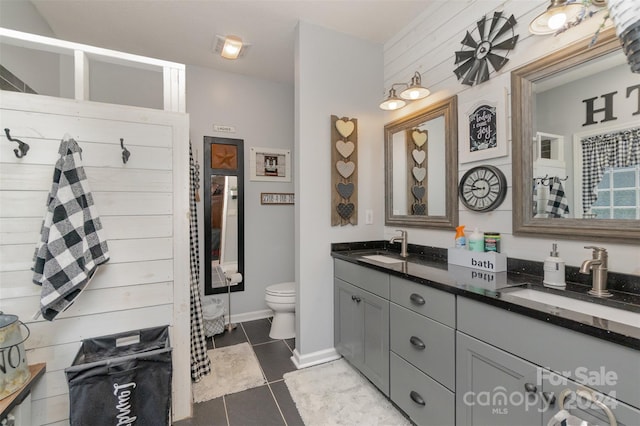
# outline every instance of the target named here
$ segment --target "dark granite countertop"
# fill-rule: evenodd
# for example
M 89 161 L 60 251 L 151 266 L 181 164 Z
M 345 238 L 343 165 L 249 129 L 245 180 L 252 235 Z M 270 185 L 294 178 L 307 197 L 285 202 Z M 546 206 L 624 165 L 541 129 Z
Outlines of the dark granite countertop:
M 630 319 L 632 324 L 613 321 L 575 310 L 561 308 L 556 305 L 533 301 L 513 294 L 516 290 L 529 289 L 554 295 L 559 295 L 640 314 L 640 294 L 612 291 L 614 295 L 609 298 L 598 298 L 587 294 L 588 286 L 569 282 L 564 290 L 549 288 L 542 285 L 542 277 L 515 271 L 493 273 L 464 267 L 447 263 L 446 250 L 423 248 L 412 252 L 406 260 L 399 263 L 386 263 L 363 258 L 367 255 L 379 254 L 400 259 L 399 254 L 384 245 L 360 243 L 355 245 L 341 244 L 333 244 L 331 255 L 336 258 L 377 270 L 451 293 L 486 303 L 503 309 L 521 314 L 632 348 L 640 351 L 640 321 L 635 325 L 635 318 Z

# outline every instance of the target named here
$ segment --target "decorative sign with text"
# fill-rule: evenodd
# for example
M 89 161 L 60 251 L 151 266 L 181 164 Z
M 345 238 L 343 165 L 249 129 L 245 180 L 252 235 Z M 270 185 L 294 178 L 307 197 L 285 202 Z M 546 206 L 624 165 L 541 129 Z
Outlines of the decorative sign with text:
M 477 107 L 469 116 L 469 151 L 474 152 L 497 147 L 497 130 L 496 107 L 490 105 L 484 104 Z

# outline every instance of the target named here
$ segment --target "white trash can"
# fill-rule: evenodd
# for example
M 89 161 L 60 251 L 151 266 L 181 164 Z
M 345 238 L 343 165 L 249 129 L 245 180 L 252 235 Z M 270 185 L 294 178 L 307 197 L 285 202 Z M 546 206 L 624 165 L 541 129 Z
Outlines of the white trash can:
M 202 303 L 203 317 L 205 336 L 210 337 L 224 332 L 224 314 L 225 312 L 223 300 L 215 297 L 205 297 Z

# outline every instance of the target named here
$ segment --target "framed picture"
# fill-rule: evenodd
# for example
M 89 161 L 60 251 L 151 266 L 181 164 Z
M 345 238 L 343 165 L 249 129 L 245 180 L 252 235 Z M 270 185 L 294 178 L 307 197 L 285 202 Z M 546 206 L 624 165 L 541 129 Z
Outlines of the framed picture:
M 265 205 L 274 204 L 294 204 L 294 193 L 261 193 L 260 196 L 261 204 Z
M 476 100 L 460 105 L 459 110 L 459 163 L 465 163 L 484 160 L 508 155 L 508 140 L 506 126 L 508 119 L 508 112 L 506 111 L 507 95 L 506 89 L 497 91 L 497 94 L 481 100 Z
M 250 147 L 250 180 L 255 181 L 270 181 L 291 182 L 291 167 L 290 150 L 286 150 L 270 148 L 266 148 Z

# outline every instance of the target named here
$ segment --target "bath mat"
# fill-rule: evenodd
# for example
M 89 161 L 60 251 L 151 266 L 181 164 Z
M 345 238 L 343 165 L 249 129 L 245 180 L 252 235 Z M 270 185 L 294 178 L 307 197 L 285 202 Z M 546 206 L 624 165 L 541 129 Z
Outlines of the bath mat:
M 375 387 L 343 359 L 332 362 L 288 373 L 284 375 L 285 382 L 304 422 L 305 426 L 359 425 L 402 426 L 411 424 Z
M 266 383 L 255 354 L 251 346 L 247 342 L 236 345 L 209 350 L 207 353 L 211 361 L 212 373 L 192 385 L 194 403 L 206 401 L 225 395 L 238 392 L 262 385 Z

